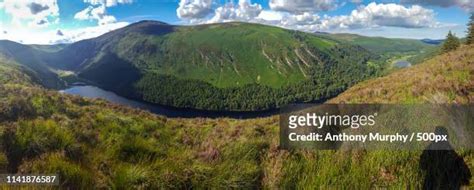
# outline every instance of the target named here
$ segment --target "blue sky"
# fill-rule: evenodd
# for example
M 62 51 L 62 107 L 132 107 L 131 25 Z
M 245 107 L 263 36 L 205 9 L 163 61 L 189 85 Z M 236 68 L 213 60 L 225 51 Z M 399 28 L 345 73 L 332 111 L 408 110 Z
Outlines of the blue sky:
M 431 38 L 436 39 L 443 38 L 450 29 L 459 36 L 464 37 L 469 15 L 474 9 L 474 0 L 379 0 L 375 1 L 353 0 L 232 0 L 0 0 L 0 39 L 7 39 L 25 43 L 50 44 L 72 42 L 97 36 L 107 32 L 141 20 L 157 20 L 178 25 L 187 25 L 236 21 L 260 23 L 310 32 L 319 31 L 337 33 L 353 33 L 371 36 L 379 36 L 403 38 Z

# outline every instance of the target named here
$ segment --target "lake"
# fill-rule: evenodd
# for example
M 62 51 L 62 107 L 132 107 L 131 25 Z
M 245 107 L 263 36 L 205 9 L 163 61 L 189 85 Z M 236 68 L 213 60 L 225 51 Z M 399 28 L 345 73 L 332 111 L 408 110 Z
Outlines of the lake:
M 173 118 L 196 118 L 200 117 L 207 118 L 226 118 L 245 119 L 266 117 L 274 115 L 279 114 L 279 110 L 278 109 L 267 111 L 244 112 L 230 111 L 209 111 L 193 109 L 181 108 L 177 108 L 166 106 L 148 103 L 146 102 L 129 99 L 118 95 L 113 92 L 104 90 L 95 86 L 89 86 L 73 86 L 67 89 L 59 91 L 62 93 L 74 95 L 77 95 L 88 98 L 101 98 L 113 103 L 127 106 L 148 111 L 156 114 L 165 116 Z
M 412 66 L 410 62 L 402 60 L 398 61 L 395 61 L 397 62 L 393 65 L 398 68 L 403 68 L 410 67 Z

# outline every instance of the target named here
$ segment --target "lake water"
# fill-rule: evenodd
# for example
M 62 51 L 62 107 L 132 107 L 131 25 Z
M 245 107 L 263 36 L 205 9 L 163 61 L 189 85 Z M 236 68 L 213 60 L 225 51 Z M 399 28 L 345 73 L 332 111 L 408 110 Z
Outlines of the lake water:
M 99 98 L 104 99 L 110 102 L 127 106 L 140 109 L 149 111 L 156 114 L 174 118 L 195 118 L 199 117 L 210 118 L 229 118 L 244 119 L 266 117 L 278 114 L 279 110 L 262 111 L 252 112 L 239 112 L 217 111 L 208 111 L 192 109 L 178 108 L 171 107 L 148 103 L 140 101 L 133 100 L 122 97 L 118 95 L 113 92 L 107 91 L 97 87 L 93 86 L 74 86 L 59 92 L 74 95 L 78 95 L 83 97 L 92 98 Z
M 404 68 L 412 66 L 410 62 L 402 60 L 398 61 L 394 64 L 395 67 L 400 68 Z

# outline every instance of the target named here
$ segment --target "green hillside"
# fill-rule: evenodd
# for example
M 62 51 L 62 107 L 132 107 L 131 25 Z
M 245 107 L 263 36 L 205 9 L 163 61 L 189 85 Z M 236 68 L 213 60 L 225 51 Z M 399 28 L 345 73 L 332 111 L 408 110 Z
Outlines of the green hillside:
M 410 39 L 401 39 L 378 37 L 369 37 L 353 34 L 346 34 L 342 33 L 338 34 L 330 34 L 318 33 L 317 35 L 334 39 L 341 41 L 348 42 L 361 46 L 379 55 L 390 54 L 388 55 L 405 54 L 409 53 L 413 54 L 422 53 L 436 47 L 435 45 L 428 44 L 420 40 Z
M 146 57 L 141 60 L 144 64 L 149 65 L 149 70 L 162 75 L 171 75 L 183 79 L 193 79 L 203 81 L 220 88 L 231 87 L 241 87 L 247 84 L 260 84 L 277 88 L 304 80 L 308 76 L 307 69 L 316 61 L 311 57 L 310 49 L 316 49 L 323 52 L 336 45 L 332 42 L 315 38 L 309 43 L 296 40 L 295 35 L 307 36 L 303 34 L 298 34 L 272 27 L 239 23 L 222 24 L 197 27 L 180 27 L 175 29 L 176 31 L 164 37 L 151 37 L 145 42 L 152 46 L 156 44 L 163 44 L 163 48 L 158 47 L 163 54 L 157 56 L 155 60 Z M 143 45 L 141 41 L 136 39 L 142 37 L 134 35 L 130 35 L 120 41 L 117 48 L 119 56 L 133 54 L 136 49 L 141 49 Z M 140 53 L 137 57 L 144 56 Z M 132 45 L 132 48 L 126 48 Z
M 105 62 L 115 56 L 122 61 L 132 65 L 142 72 L 163 75 L 169 75 L 182 79 L 192 79 L 205 82 L 219 88 L 232 87 L 240 87 L 250 84 L 260 84 L 276 88 L 299 82 L 309 77 L 308 68 L 317 63 L 317 56 L 328 53 L 337 45 L 332 41 L 319 38 L 300 32 L 289 31 L 274 27 L 254 24 L 238 23 L 232 23 L 196 26 L 173 26 L 158 22 L 143 21 L 95 39 L 85 42 L 80 42 L 65 48 L 60 54 L 68 55 L 78 49 L 83 50 L 89 49 L 90 53 L 71 63 L 63 69 L 73 70 L 85 73 L 92 72 L 96 65 Z M 64 64 L 60 60 L 55 60 L 58 67 Z
M 459 50 L 441 55 L 439 55 L 421 64 L 395 72 L 387 76 L 363 82 L 354 86 L 330 101 L 332 103 L 344 102 L 353 103 L 412 103 L 426 102 L 435 103 L 450 103 L 465 104 L 474 102 L 474 65 L 472 61 L 474 58 L 474 50 L 473 46 L 462 46 Z
M 59 78 L 58 74 L 51 69 L 48 65 L 49 62 L 43 60 L 44 57 L 48 55 L 48 53 L 30 46 L 24 45 L 9 41 L 4 40 L 0 40 L 0 58 L 3 62 L 14 63 L 20 63 L 19 67 L 31 74 L 34 79 L 40 84 L 48 88 L 52 88 L 56 89 L 64 87 L 66 85 Z
M 35 71 L 52 71 L 50 78 L 58 83 L 80 81 L 85 81 L 127 97 L 171 106 L 212 110 L 262 110 L 276 108 L 289 103 L 298 102 L 320 101 L 334 96 L 356 83 L 381 73 L 383 60 L 378 56 L 359 46 L 319 37 L 312 34 L 263 25 L 243 23 L 232 23 L 191 26 L 175 26 L 153 21 L 142 21 L 95 38 L 67 45 L 48 48 L 35 46 L 30 47 L 10 42 L 0 42 L 0 47 L 4 47 L 2 52 L 8 52 L 16 47 L 25 49 L 11 55 L 12 59 L 28 68 L 35 67 Z M 32 55 L 25 56 L 23 52 L 27 52 Z
M 26 85 L 30 85 L 34 83 L 30 75 L 26 74 L 25 70 L 22 72 L 20 66 L 11 63 L 7 63 L 6 61 L 0 59 L 1 60 L 0 65 L 0 84 L 7 84 Z

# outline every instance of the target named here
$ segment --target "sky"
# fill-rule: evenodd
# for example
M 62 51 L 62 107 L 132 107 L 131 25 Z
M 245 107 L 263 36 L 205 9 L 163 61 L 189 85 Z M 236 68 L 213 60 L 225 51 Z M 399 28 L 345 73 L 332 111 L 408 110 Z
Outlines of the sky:
M 193 25 L 236 21 L 258 23 L 309 32 L 351 33 L 369 36 L 380 36 L 393 38 L 434 39 L 443 39 L 450 30 L 460 37 L 465 37 L 469 16 L 474 10 L 474 0 L 324 0 L 0 0 L 0 39 L 6 39 L 27 44 L 47 44 L 70 43 L 85 39 L 92 38 L 142 20 L 154 20 L 161 21 L 176 25 Z

